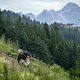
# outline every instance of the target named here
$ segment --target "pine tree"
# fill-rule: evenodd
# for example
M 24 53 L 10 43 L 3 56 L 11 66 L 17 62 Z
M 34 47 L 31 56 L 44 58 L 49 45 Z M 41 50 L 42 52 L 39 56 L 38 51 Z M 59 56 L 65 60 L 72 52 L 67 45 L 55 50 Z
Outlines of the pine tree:
M 50 38 L 50 33 L 49 28 L 47 23 L 44 24 L 44 29 L 48 39 Z
M 0 38 L 5 32 L 4 20 L 1 10 L 0 11 Z

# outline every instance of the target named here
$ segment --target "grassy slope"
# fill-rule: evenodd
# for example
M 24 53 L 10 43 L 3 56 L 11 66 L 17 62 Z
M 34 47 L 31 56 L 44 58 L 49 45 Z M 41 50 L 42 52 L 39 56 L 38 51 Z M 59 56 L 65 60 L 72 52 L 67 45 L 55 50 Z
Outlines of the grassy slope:
M 54 64 L 53 66 L 47 66 L 46 64 L 39 61 L 35 59 L 33 59 L 31 60 L 31 64 L 28 66 L 23 65 L 25 64 L 20 63 L 20 65 L 18 64 L 16 59 L 10 57 L 5 54 L 0 54 L 0 80 L 69 80 L 69 74 L 62 69 L 61 68 L 60 66 Z
M 0 38 L 0 80 L 70 80 L 69 78 L 69 74 L 63 69 L 59 66 L 55 64 L 53 66 L 49 66 L 42 62 L 35 59 L 31 59 L 31 64 L 28 66 L 23 65 L 25 64 L 20 63 L 20 65 L 18 64 L 16 59 L 13 58 L 14 55 L 15 57 L 17 55 L 16 51 L 12 48 L 14 48 L 13 44 L 9 43 L 11 42 L 6 43 L 3 37 L 1 40 Z M 8 54 L 9 52 L 9 54 L 10 56 L 8 56 L 7 52 Z M 12 55 L 12 57 L 10 57 L 11 55 Z

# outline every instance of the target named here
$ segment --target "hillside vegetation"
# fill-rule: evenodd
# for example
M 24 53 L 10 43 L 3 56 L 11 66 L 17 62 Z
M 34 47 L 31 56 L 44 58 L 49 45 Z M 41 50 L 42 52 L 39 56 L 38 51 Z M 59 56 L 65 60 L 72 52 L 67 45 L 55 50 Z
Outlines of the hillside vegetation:
M 64 69 L 59 66 L 55 64 L 51 65 L 53 66 L 48 65 L 45 63 L 43 63 L 43 62 L 33 58 L 31 60 L 31 64 L 27 66 L 24 65 L 24 63 L 20 62 L 20 64 L 17 63 L 17 58 L 16 60 L 17 56 L 17 51 L 16 53 L 17 49 L 16 51 L 17 47 L 19 46 L 15 45 L 14 44 L 14 43 L 9 42 L 5 42 L 5 40 L 4 35 L 0 40 L 0 80 L 79 80 L 79 77 L 75 77 L 70 79 L 70 75 L 69 72 L 65 71 Z M 16 46 L 16 49 L 15 48 Z
M 7 61 L 7 59 L 4 58 L 6 57 L 0 57 L 0 80 L 71 80 L 69 78 L 69 74 L 68 73 L 63 70 L 65 69 L 63 69 L 59 66 L 54 64 L 54 65 L 49 67 L 43 63 L 39 61 L 35 60 L 31 60 L 31 64 L 28 66 L 27 67 L 22 64 L 20 65 L 16 65 L 15 61 L 17 61 L 12 59 L 11 61 L 10 57 Z
M 48 25 L 47 23 L 41 24 L 40 23 L 35 21 L 36 20 L 32 21 L 30 19 L 25 17 L 26 16 L 20 16 L 19 14 L 9 11 L 3 10 L 5 11 L 0 11 L 0 39 L 1 37 L 0 44 L 0 53 L 4 53 L 15 58 L 17 57 L 17 50 L 19 46 L 23 47 L 24 49 L 30 52 L 33 58 L 38 59 L 38 60 L 44 62 L 42 63 L 46 63 L 46 65 L 53 66 L 53 64 L 59 65 L 62 69 L 60 70 L 64 69 L 69 72 L 70 76 L 70 79 L 74 80 L 78 80 L 80 77 L 80 56 L 79 35 L 78 37 L 79 33 L 80 35 L 79 28 L 69 28 L 71 27 L 66 28 L 63 24 L 53 23 L 55 24 Z M 51 76 L 55 76 L 53 74 L 53 72 Z M 44 72 L 43 74 L 45 74 L 45 70 Z M 72 31 L 72 35 L 71 33 Z M 40 73 L 42 74 L 42 72 Z M 51 73 L 50 71 L 49 73 Z
M 13 58 L 13 57 L 9 57 L 13 55 L 13 53 L 11 49 L 13 49 L 14 51 L 12 44 L 10 43 L 6 43 L 2 37 L 0 40 L 1 45 L 0 43 L 0 80 L 70 80 L 69 76 L 70 76 L 68 72 L 67 72 L 62 68 L 59 66 L 55 64 L 52 66 L 46 65 L 45 63 L 38 61 L 40 60 L 35 59 L 31 59 L 31 64 L 27 66 L 26 66 L 22 63 L 19 64 L 21 65 L 18 64 L 16 59 Z M 9 53 L 11 54 L 6 54 Z M 15 52 L 14 55 L 16 54 Z M 15 57 L 16 58 L 18 56 Z

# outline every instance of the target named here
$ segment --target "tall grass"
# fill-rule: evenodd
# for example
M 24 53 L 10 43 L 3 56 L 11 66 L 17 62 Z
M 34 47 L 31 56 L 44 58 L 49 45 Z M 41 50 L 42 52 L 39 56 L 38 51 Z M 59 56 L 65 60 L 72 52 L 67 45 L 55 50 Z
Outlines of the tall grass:
M 10 41 L 8 41 L 10 40 L 6 41 L 4 36 L 3 35 L 0 39 L 0 53 L 7 53 L 13 55 L 17 56 L 15 55 L 17 55 L 18 44 Z
M 29 66 L 19 65 L 21 66 L 11 63 L 13 62 L 11 62 L 7 60 L 6 59 L 6 62 L 4 58 L 0 58 L 0 66 L 1 64 L 0 69 L 0 80 L 71 80 L 69 79 L 69 75 L 65 70 L 64 72 L 64 68 L 63 70 L 60 66 L 54 64 L 53 66 L 49 67 L 43 63 L 41 63 L 41 62 L 36 60 L 32 60 L 30 65 Z M 13 66 L 16 65 L 16 68 Z M 17 68 L 18 67 L 20 68 Z

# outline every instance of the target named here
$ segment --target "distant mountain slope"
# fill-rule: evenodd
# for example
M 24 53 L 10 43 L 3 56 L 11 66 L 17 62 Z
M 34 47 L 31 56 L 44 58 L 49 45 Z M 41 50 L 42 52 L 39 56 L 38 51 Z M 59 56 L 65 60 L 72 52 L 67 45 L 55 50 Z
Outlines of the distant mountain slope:
M 66 19 L 68 23 L 80 24 L 80 8 L 77 4 L 73 3 L 71 3 L 67 4 L 64 8 L 61 9 L 63 10 L 58 11 L 58 15 L 59 14 L 63 15 Z
M 36 18 L 36 20 L 37 20 L 44 23 L 47 22 L 47 23 L 51 23 L 56 20 L 52 17 L 52 16 L 47 10 L 43 10 L 43 12 L 39 14 Z
M 56 22 L 60 22 L 59 23 L 63 21 L 60 15 L 58 14 L 53 10 L 47 11 L 49 10 L 43 10 L 43 12 L 39 14 L 36 18 L 36 20 L 44 23 L 47 22 L 49 24 Z
M 80 8 L 77 4 L 73 3 L 69 3 L 63 7 L 60 11 L 56 11 L 56 12 L 53 10 L 49 11 L 47 10 L 43 10 L 40 14 L 35 17 L 33 16 L 35 15 L 29 14 L 25 14 L 27 15 L 33 20 L 34 17 L 37 21 L 44 22 L 42 23 L 47 22 L 49 24 L 56 22 L 61 23 L 71 23 L 75 24 L 80 25 Z
M 35 16 L 34 14 L 30 13 L 24 15 L 26 15 L 26 17 L 30 17 L 30 19 L 34 20 Z

